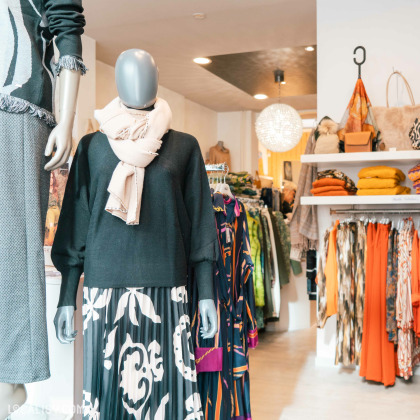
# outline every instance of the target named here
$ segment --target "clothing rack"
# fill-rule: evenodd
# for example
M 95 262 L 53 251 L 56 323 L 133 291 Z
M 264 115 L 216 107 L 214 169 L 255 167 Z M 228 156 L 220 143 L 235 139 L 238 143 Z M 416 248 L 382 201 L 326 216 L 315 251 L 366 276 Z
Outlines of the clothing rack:
M 205 165 L 206 172 L 224 172 L 228 173 L 229 172 L 229 168 L 227 164 L 226 163 L 223 163 L 219 164 L 209 164 Z
M 236 197 L 244 204 L 255 204 L 262 207 L 264 206 L 264 201 L 259 199 L 250 198 L 238 196 Z
M 409 210 L 403 209 L 382 209 L 384 210 L 378 209 L 330 209 L 330 215 L 341 214 L 420 214 L 420 209 L 407 209 Z

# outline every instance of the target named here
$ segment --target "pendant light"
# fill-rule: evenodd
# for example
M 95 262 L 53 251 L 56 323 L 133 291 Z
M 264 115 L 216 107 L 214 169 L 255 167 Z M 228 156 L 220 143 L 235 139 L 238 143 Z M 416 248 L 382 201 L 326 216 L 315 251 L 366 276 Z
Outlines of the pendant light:
M 274 70 L 275 81 L 279 87 L 279 103 L 268 106 L 263 110 L 257 119 L 255 126 L 258 139 L 268 150 L 275 152 L 285 152 L 290 150 L 298 144 L 302 136 L 302 121 L 300 116 L 294 108 L 288 105 L 280 103 L 280 87 L 284 80 L 284 71 L 280 70 Z

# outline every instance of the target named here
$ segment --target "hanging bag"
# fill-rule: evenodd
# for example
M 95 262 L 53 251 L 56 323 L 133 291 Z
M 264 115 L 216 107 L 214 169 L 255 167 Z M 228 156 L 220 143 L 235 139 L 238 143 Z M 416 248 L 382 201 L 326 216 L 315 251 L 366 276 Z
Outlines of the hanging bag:
M 405 77 L 399 71 L 394 71 L 388 79 L 386 89 L 386 107 L 373 107 L 373 111 L 381 136 L 382 143 L 384 146 L 384 150 L 388 150 L 391 148 L 395 148 L 398 150 L 411 150 L 413 149 L 409 134 L 411 128 L 416 118 L 420 118 L 420 105 L 415 105 L 413 94 L 409 84 Z M 410 99 L 411 105 L 400 107 L 389 107 L 389 101 L 388 97 L 390 80 L 394 74 L 402 78 L 408 93 Z

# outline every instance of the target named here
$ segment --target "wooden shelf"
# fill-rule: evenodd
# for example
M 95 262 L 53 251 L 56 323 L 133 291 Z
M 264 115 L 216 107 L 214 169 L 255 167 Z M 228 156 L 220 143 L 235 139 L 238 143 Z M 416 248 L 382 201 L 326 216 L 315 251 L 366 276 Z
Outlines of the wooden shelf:
M 301 205 L 373 205 L 397 205 L 420 204 L 420 195 L 395 195 L 391 196 L 387 195 L 381 196 L 311 196 L 301 197 Z
M 385 164 L 398 165 L 398 163 L 413 164 L 413 166 L 418 163 L 420 163 L 420 151 L 414 150 L 409 151 L 379 152 L 355 153 L 322 154 L 302 155 L 301 158 L 301 163 L 330 163 L 339 164 L 347 166 L 365 166 L 364 163 L 373 163 L 379 165 L 382 163 Z

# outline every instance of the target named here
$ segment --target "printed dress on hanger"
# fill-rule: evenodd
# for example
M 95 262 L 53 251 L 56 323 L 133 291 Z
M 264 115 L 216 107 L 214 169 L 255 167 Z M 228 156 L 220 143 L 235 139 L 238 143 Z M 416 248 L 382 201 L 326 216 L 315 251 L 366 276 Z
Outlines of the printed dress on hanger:
M 256 347 L 258 340 L 255 312 L 255 301 L 253 279 L 253 268 L 246 213 L 244 205 L 235 199 L 224 200 L 223 194 L 215 193 L 213 199 L 219 243 L 219 255 L 214 271 L 214 290 L 219 322 L 217 335 L 212 339 L 203 340 L 200 333 L 201 325 L 197 289 L 193 286 L 192 331 L 197 361 L 198 382 L 205 420 L 251 419 L 249 365 L 248 348 Z

